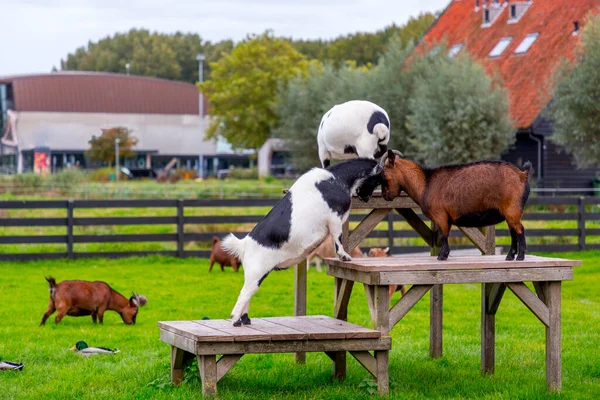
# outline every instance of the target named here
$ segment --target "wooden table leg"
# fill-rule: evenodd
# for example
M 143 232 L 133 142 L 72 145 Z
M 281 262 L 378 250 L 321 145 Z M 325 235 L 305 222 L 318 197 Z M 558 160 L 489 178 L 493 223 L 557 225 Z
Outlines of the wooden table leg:
M 549 323 L 546 329 L 546 380 L 548 389 L 553 390 L 560 391 L 562 387 L 561 368 L 561 282 L 559 281 L 547 282 L 547 289 L 545 294 L 546 300 L 546 304 L 549 310 Z
M 378 390 L 379 395 L 387 396 L 389 393 L 389 351 L 374 351 L 374 355 L 376 360 L 376 373 L 377 371 L 376 379 Z
M 217 368 L 216 355 L 198 355 L 197 358 L 198 362 L 198 366 L 201 378 L 202 384 L 202 392 L 203 396 L 216 395 L 217 391 Z
M 294 315 L 297 316 L 306 316 L 306 305 L 307 283 L 307 261 L 303 260 L 295 267 L 295 278 L 294 282 L 295 292 Z M 306 361 L 306 353 L 302 352 L 294 353 L 295 362 L 299 364 L 304 364 Z
M 184 350 L 178 348 L 174 346 L 171 346 L 171 382 L 174 384 L 179 384 L 183 379 L 183 374 Z
M 443 300 L 443 285 L 439 284 L 433 286 L 431 290 L 430 301 L 430 356 L 433 358 L 438 358 L 442 357 L 442 332 Z
M 390 323 L 389 300 L 389 286 L 379 285 L 374 287 L 374 299 L 375 317 L 374 319 L 376 323 L 375 329 L 380 331 L 383 336 L 388 336 L 391 329 Z M 389 351 L 375 351 L 376 364 L 377 374 L 376 379 L 378 387 L 378 393 L 381 395 L 387 395 L 389 392 Z
M 346 321 L 347 319 L 348 305 L 354 282 L 336 277 L 334 283 L 334 318 Z M 347 354 L 344 350 L 339 352 L 332 352 L 331 357 L 333 361 L 333 372 L 332 370 L 333 379 L 342 380 L 346 378 Z
M 495 316 L 506 287 L 503 283 L 482 283 L 481 323 L 481 370 L 482 374 L 493 374 L 495 361 Z

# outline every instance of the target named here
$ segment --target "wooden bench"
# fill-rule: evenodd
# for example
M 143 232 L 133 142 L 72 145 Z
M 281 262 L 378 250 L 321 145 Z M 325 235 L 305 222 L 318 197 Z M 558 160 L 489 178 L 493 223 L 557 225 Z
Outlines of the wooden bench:
M 261 353 L 324 352 L 339 366 L 342 359 L 344 368 L 334 369 L 334 379 L 345 379 L 345 358 L 348 351 L 369 372 L 376 378 L 379 394 L 387 394 L 389 389 L 388 360 L 388 353 L 391 347 L 391 337 L 381 336 L 381 332 L 325 316 L 303 316 L 294 317 L 252 318 L 252 324 L 240 327 L 233 327 L 230 320 L 169 321 L 159 322 L 161 340 L 171 345 L 171 381 L 176 384 L 182 381 L 184 360 L 196 356 L 202 383 L 204 395 L 215 394 L 217 390 L 217 383 L 244 354 Z

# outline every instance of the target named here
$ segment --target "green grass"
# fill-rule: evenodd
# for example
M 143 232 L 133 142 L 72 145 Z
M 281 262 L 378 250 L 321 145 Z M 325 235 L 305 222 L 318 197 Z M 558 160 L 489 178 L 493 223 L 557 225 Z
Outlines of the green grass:
M 25 363 L 23 372 L 0 372 L 0 399 L 76 398 L 81 399 L 193 399 L 202 397 L 198 372 L 192 368 L 186 371 L 184 383 L 177 387 L 169 385 L 169 347 L 160 341 L 156 321 L 200 319 L 205 316 L 215 319 L 227 317 L 235 301 L 243 280 L 243 274 L 216 270 L 209 274 L 207 260 L 150 257 L 118 260 L 95 259 L 72 261 L 48 261 L 0 264 L 0 359 Z M 444 356 L 436 361 L 428 357 L 428 295 L 392 330 L 393 346 L 390 356 L 391 398 L 404 399 L 454 398 L 497 399 L 596 399 L 600 390 L 600 303 L 600 251 L 553 255 L 583 260 L 583 266 L 576 268 L 575 280 L 563 284 L 563 390 L 561 394 L 549 394 L 545 388 L 545 338 L 543 325 L 508 290 L 497 314 L 496 375 L 480 376 L 480 285 L 447 285 L 444 291 Z M 349 356 L 347 381 L 331 382 L 331 363 L 324 354 L 309 353 L 306 365 L 295 365 L 291 354 L 245 355 L 219 383 L 219 397 L 225 399 L 265 398 L 322 399 L 370 398 L 368 374 Z M 66 317 L 55 327 L 52 316 L 45 327 L 37 326 L 48 303 L 47 284 L 43 277 L 51 274 L 59 280 L 70 279 L 104 280 L 126 296 L 133 290 L 148 296 L 148 305 L 140 310 L 135 326 L 125 326 L 115 312 L 106 312 L 104 325 L 93 325 L 90 317 Z M 252 300 L 251 317 L 291 315 L 293 308 L 293 270 L 272 273 Z M 308 313 L 332 315 L 333 279 L 310 268 L 308 278 Z M 370 326 L 363 288 L 358 285 L 353 292 L 349 315 L 350 322 Z M 105 346 L 122 350 L 118 355 L 83 358 L 68 350 L 77 340 L 85 340 L 92 346 Z

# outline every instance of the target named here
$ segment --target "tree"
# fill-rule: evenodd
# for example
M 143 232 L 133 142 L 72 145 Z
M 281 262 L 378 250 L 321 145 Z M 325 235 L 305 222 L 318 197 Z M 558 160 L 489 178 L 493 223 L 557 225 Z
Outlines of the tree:
M 260 36 L 249 37 L 234 48 L 231 54 L 226 55 L 217 62 L 211 64 L 211 79 L 198 86 L 206 94 L 211 107 L 211 117 L 210 124 L 206 132 L 207 137 L 214 138 L 221 135 L 237 148 L 259 148 L 278 124 L 278 117 L 276 113 L 276 95 L 278 86 L 285 86 L 290 79 L 308 70 L 309 62 L 289 44 L 286 40 L 275 38 L 268 32 Z
M 137 144 L 138 139 L 131 136 L 132 131 L 124 127 L 114 127 L 107 129 L 102 129 L 102 134 L 99 138 L 94 136 L 88 143 L 90 144 L 90 149 L 86 152 L 86 156 L 92 161 L 105 162 L 110 166 L 112 166 L 115 159 L 115 140 L 119 138 L 119 158 L 125 157 L 133 157 L 134 153 L 131 149 Z
M 551 139 L 563 147 L 573 156 L 578 168 L 593 167 L 600 165 L 600 27 L 600 15 L 587 20 L 585 27 L 581 34 L 581 41 L 573 63 L 563 60 L 554 77 L 555 86 L 551 92 L 552 98 L 548 114 L 553 123 L 553 135 Z
M 406 118 L 406 125 L 408 132 L 408 142 L 413 146 L 415 153 L 412 157 L 428 166 L 436 166 L 441 164 L 470 162 L 480 159 L 494 159 L 499 157 L 515 139 L 514 128 L 509 116 L 507 91 L 464 51 L 456 57 L 449 57 L 447 48 L 443 45 L 437 51 L 418 54 L 411 60 L 403 79 L 409 79 L 416 83 L 408 95 L 408 114 Z

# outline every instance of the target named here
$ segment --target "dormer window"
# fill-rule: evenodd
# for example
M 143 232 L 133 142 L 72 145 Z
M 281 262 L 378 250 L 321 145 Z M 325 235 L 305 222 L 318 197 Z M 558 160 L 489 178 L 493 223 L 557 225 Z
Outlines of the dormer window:
M 509 6 L 509 14 L 508 23 L 511 24 L 518 22 L 533 2 L 531 1 L 519 1 L 517 2 L 511 2 Z
M 452 58 L 456 56 L 462 49 L 464 46 L 464 44 L 460 43 L 462 44 L 457 44 L 451 47 L 448 53 L 448 57 Z
M 526 53 L 533 43 L 535 42 L 539 35 L 539 33 L 534 33 L 527 35 L 515 50 L 514 54 L 522 54 Z
M 512 40 L 512 37 L 504 37 L 497 43 L 491 51 L 488 56 L 491 58 L 497 57 L 501 55 L 506 48 L 508 47 Z
M 484 5 L 483 12 L 483 19 L 482 28 L 490 27 L 494 22 L 500 15 L 504 9 L 499 3 L 495 2 L 492 4 L 488 3 Z

